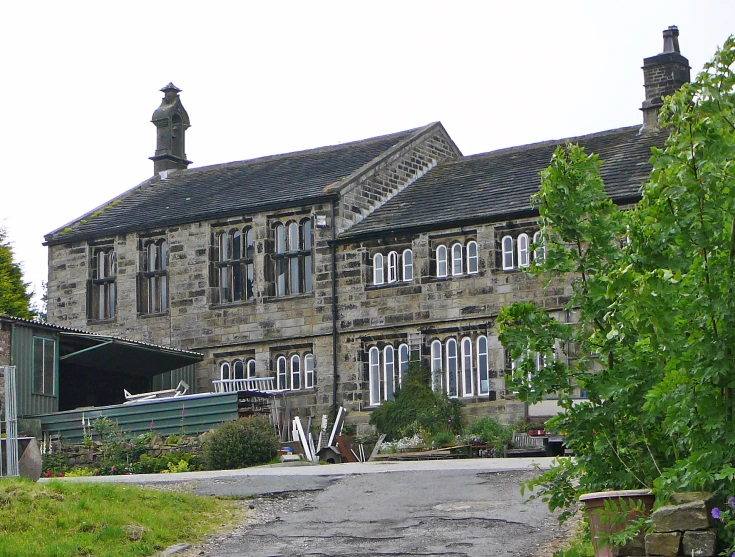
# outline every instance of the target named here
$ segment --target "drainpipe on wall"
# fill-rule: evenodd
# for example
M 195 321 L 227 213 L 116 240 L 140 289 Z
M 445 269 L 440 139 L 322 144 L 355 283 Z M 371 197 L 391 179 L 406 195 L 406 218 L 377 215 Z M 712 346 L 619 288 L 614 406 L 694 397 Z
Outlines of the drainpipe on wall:
M 332 305 L 332 329 L 333 371 L 332 412 L 336 419 L 337 413 L 338 368 L 337 355 L 338 339 L 337 332 L 337 276 L 336 271 L 337 254 L 335 216 L 335 200 L 331 199 L 331 239 L 329 243 L 331 250 L 331 283 Z

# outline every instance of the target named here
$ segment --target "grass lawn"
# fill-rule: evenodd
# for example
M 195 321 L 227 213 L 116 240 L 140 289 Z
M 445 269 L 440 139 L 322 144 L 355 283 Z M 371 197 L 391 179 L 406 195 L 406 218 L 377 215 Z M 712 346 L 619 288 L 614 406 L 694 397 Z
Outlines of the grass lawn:
M 0 482 L 0 557 L 62 557 L 83 556 L 108 557 L 151 556 L 175 543 L 194 542 L 223 525 L 238 519 L 241 515 L 235 500 L 196 496 L 188 493 L 154 490 L 125 485 L 52 482 L 40 484 L 22 480 L 2 478 Z

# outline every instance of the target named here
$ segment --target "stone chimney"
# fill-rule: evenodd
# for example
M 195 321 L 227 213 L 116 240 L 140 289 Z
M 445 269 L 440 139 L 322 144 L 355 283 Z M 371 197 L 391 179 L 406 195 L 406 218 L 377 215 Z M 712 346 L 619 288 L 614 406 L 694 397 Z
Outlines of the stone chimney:
M 658 112 L 663 103 L 662 97 L 673 94 L 682 85 L 690 81 L 690 67 L 687 59 L 680 54 L 678 38 L 680 32 L 676 26 L 671 26 L 663 32 L 663 53 L 644 59 L 644 64 L 642 68 L 644 73 L 645 100 L 642 104 L 643 120 L 642 131 L 658 130 Z
M 181 102 L 179 94 L 182 91 L 171 83 L 160 89 L 164 94 L 161 104 L 152 116 L 152 123 L 157 127 L 157 147 L 154 156 L 149 159 L 154 161 L 154 174 L 170 170 L 186 169 L 191 162 L 186 158 L 185 149 L 185 132 L 190 126 L 189 117 Z

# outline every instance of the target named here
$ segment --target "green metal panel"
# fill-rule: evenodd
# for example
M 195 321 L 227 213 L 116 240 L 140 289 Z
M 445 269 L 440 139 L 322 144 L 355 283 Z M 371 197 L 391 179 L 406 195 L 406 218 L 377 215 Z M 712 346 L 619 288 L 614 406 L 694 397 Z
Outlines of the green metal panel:
M 132 437 L 150 431 L 163 436 L 174 434 L 197 434 L 205 432 L 222 422 L 237 419 L 238 393 L 206 393 L 173 398 L 160 399 L 129 404 L 90 408 L 85 410 L 79 409 L 33 416 L 33 418 L 40 419 L 43 431 L 52 435 L 59 434 L 63 441 L 73 444 L 77 444 L 83 441 L 82 419 L 91 421 L 104 416 L 117 423 L 120 431 Z
M 58 410 L 58 362 L 59 336 L 57 332 L 38 329 L 28 326 L 13 323 L 11 335 L 11 365 L 16 365 L 17 405 L 18 417 L 26 417 L 30 415 L 54 412 Z M 54 396 L 33 394 L 33 366 L 34 336 L 55 339 L 54 374 Z
M 152 378 L 152 390 L 160 390 L 176 388 L 181 380 L 185 381 L 189 386 L 189 390 L 187 394 L 196 394 L 196 363 L 191 365 L 168 372 L 157 375 Z

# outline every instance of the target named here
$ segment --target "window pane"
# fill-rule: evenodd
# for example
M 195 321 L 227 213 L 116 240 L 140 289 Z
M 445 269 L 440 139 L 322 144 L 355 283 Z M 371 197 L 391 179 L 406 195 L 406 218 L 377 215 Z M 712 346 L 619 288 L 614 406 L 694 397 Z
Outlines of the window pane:
M 156 244 L 152 242 L 147 245 L 147 266 L 146 270 L 150 272 L 150 271 L 154 271 L 157 269 L 156 248 Z
M 374 284 L 377 285 L 383 284 L 384 280 L 383 258 L 382 254 L 375 254 L 373 261 L 373 274 Z
M 304 388 L 314 388 L 314 359 L 313 355 L 308 355 L 304 357 L 305 381 Z
M 489 390 L 488 355 L 488 350 L 487 339 L 484 335 L 478 338 L 477 350 L 478 352 L 478 368 L 479 390 L 479 394 L 487 394 Z
M 394 350 L 392 346 L 387 346 L 384 350 L 384 379 L 385 389 L 384 398 L 387 400 L 394 400 L 394 393 L 396 389 L 395 383 L 394 364 Z
M 43 393 L 49 395 L 54 395 L 54 371 L 55 349 L 55 341 L 48 339 L 44 339 L 44 366 L 43 364 L 44 372 L 44 386 Z
M 311 255 L 305 255 L 304 258 L 304 292 L 311 292 L 313 289 L 312 264 L 312 259 Z
M 277 389 L 287 389 L 286 361 L 285 357 L 280 357 L 277 361 Z
M 396 252 L 390 252 L 388 255 L 388 283 L 396 282 L 397 278 L 397 261 L 398 257 Z
M 219 261 L 226 261 L 230 259 L 230 242 L 228 234 L 224 233 L 219 234 Z
M 225 380 L 229 380 L 231 378 L 230 375 L 230 367 L 229 363 L 225 362 L 224 361 L 221 365 L 221 379 Z
M 251 262 L 246 265 L 247 272 L 246 283 L 246 298 L 250 300 L 253 296 L 253 290 L 254 270 L 254 266 Z
M 472 341 L 468 338 L 464 338 L 462 341 L 462 362 L 463 384 L 463 393 L 466 397 L 474 394 L 473 380 L 472 375 Z
M 116 299 L 116 283 L 112 282 L 105 285 L 108 289 L 108 300 L 109 304 L 107 310 L 108 313 L 106 317 L 111 319 L 115 317 Z
M 299 266 L 299 257 L 295 256 L 289 259 L 290 272 L 289 285 L 290 289 L 290 293 L 297 293 L 301 291 L 300 279 Z
M 433 390 L 440 390 L 442 385 L 442 346 L 439 340 L 432 342 L 431 349 L 431 354 L 432 386 Z
M 246 229 L 244 236 L 244 257 L 248 259 L 252 259 L 254 255 L 253 233 L 252 229 Z
M 154 276 L 147 279 L 148 283 L 148 312 L 153 313 L 158 312 L 158 300 L 157 281 L 157 277 Z
M 241 258 L 241 231 L 237 230 L 233 232 L 232 241 L 232 250 L 233 254 L 232 259 L 236 260 Z
M 286 269 L 287 261 L 284 259 L 280 259 L 276 261 L 277 273 L 277 295 L 282 296 L 286 294 Z
M 160 245 L 161 259 L 161 270 L 167 270 L 168 264 L 168 246 L 166 241 L 162 241 Z
M 454 244 L 452 248 L 452 274 L 456 276 L 456 275 L 460 275 L 463 273 L 462 264 L 462 246 L 459 244 Z
M 301 388 L 300 373 L 300 360 L 299 356 L 293 356 L 291 359 L 291 371 L 292 385 L 292 389 L 296 390 Z
M 230 268 L 226 266 L 219 269 L 220 295 L 220 302 L 222 303 L 231 302 L 230 277 Z
M 529 267 L 528 246 L 528 236 L 525 234 L 520 234 L 517 241 L 518 245 L 518 265 L 521 267 Z
M 372 347 L 369 351 L 369 389 L 370 405 L 372 406 L 380 403 L 380 376 L 379 351 L 377 347 Z
M 302 250 L 311 250 L 312 246 L 312 238 L 311 221 L 312 220 L 309 219 L 302 221 L 303 240 L 303 244 L 301 247 Z
M 409 350 L 408 345 L 402 343 L 399 347 L 399 372 L 400 370 L 399 379 L 399 387 L 403 381 L 408 370 L 409 360 Z
M 413 281 L 413 270 L 412 251 L 410 249 L 403 251 L 403 281 Z
M 450 396 L 457 396 L 457 342 L 453 339 L 449 339 L 446 344 L 447 356 L 447 394 Z
M 513 242 L 511 236 L 505 236 L 502 240 L 502 252 L 503 268 L 504 270 L 513 269 Z
M 276 253 L 285 253 L 286 249 L 285 242 L 285 234 L 283 225 L 278 224 L 275 229 L 276 235 L 275 233 L 276 239 Z
M 472 241 L 467 244 L 468 273 L 478 273 L 478 251 L 477 242 Z
M 256 374 L 255 365 L 256 367 L 255 360 L 252 359 L 247 361 L 247 377 L 248 379 L 255 378 Z
M 43 375 L 44 369 L 44 353 L 43 338 L 33 338 L 33 389 L 35 393 L 43 393 L 44 383 L 44 379 Z
M 160 282 L 161 302 L 161 306 L 160 311 L 164 312 L 168 310 L 168 303 L 167 280 L 166 275 L 158 277 Z
M 437 277 L 447 277 L 447 248 L 443 245 L 437 247 Z
M 238 301 L 243 299 L 243 287 L 242 266 L 238 263 L 232 264 L 233 290 L 232 292 L 234 301 Z
M 299 248 L 299 233 L 298 226 L 295 222 L 289 223 L 288 230 L 289 235 L 288 240 L 288 251 L 297 251 Z
M 244 366 L 242 361 L 238 359 L 234 361 L 233 369 L 234 373 L 234 379 L 243 379 L 244 377 Z

